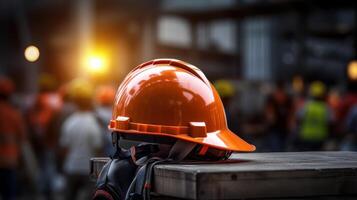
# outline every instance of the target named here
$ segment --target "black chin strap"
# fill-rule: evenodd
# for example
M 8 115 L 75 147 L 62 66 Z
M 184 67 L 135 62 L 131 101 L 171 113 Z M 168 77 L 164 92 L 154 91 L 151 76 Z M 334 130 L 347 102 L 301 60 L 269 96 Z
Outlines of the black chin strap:
M 150 200 L 150 194 L 152 185 L 151 182 L 152 173 L 155 165 L 161 163 L 176 163 L 181 161 L 195 148 L 196 144 L 180 140 L 177 140 L 170 150 L 168 157 L 164 159 L 163 158 L 155 157 L 148 158 L 144 163 L 139 169 L 136 174 L 132 182 L 129 187 L 124 200 L 137 200 L 141 199 L 146 200 Z M 139 161 L 142 162 L 142 160 Z M 142 163 L 137 163 L 140 164 Z
M 170 160 L 178 162 L 182 161 L 185 157 L 186 158 L 189 153 L 195 148 L 196 144 L 194 143 L 184 141 L 180 140 L 179 140 L 175 142 L 175 143 L 172 147 L 169 153 L 168 158 Z

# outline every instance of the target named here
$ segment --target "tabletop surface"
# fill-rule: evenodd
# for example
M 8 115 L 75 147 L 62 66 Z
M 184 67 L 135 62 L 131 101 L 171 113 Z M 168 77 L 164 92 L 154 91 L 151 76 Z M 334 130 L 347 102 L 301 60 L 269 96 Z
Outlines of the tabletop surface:
M 224 172 L 242 172 L 265 171 L 297 170 L 320 169 L 357 168 L 357 152 L 288 152 L 284 153 L 238 153 L 231 156 L 229 160 L 220 162 L 216 164 L 200 162 L 202 163 L 183 163 L 179 165 L 158 165 L 156 168 L 168 170 L 176 170 L 197 173 Z
M 232 199 L 267 198 L 279 198 L 329 196 L 353 196 L 357 195 L 357 152 L 283 152 L 279 153 L 241 153 L 233 154 L 229 160 L 214 163 L 196 162 L 185 162 L 178 164 L 161 164 L 156 166 L 154 172 L 154 190 L 157 194 L 170 197 L 189 199 Z M 108 159 L 98 158 L 98 163 L 105 163 Z

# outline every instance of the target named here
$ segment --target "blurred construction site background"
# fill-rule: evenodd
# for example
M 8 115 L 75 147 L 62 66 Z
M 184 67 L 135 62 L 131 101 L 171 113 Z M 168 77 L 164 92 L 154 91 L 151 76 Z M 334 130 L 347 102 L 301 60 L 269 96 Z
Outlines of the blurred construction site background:
M 282 151 L 357 150 L 357 8 L 354 1 L 344 0 L 147 0 L 30 0 L 0 0 L 0 183 L 1 199 L 88 199 L 92 185 L 88 180 L 89 158 L 95 156 L 109 156 L 113 151 L 110 142 L 110 134 L 106 129 L 111 113 L 111 108 L 117 87 L 129 71 L 140 63 L 157 58 L 176 58 L 190 63 L 200 68 L 217 89 L 224 104 L 230 129 L 256 146 L 258 152 Z

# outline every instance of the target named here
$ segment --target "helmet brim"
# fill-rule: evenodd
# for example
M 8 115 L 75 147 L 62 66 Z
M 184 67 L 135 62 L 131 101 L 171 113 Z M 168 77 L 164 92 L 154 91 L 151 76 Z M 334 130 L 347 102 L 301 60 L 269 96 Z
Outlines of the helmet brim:
M 162 140 L 162 138 L 178 139 L 199 144 L 208 146 L 214 148 L 225 150 L 240 152 L 253 152 L 256 148 L 254 145 L 250 144 L 244 140 L 228 129 L 212 132 L 208 132 L 206 137 L 192 137 L 186 134 L 177 134 L 177 135 L 161 133 L 149 132 L 145 132 L 133 130 L 119 130 L 111 129 L 112 131 L 117 132 L 121 135 L 129 137 L 127 139 L 134 138 L 134 140 L 141 139 L 145 142 L 145 136 L 154 136 L 150 138 L 160 138 L 160 143 Z

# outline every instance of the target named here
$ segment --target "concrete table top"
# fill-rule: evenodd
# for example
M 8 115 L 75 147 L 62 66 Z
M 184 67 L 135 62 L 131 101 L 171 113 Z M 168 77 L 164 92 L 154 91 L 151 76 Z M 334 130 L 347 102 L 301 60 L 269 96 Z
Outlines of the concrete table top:
M 329 197 L 357 199 L 357 152 L 291 152 L 289 153 L 243 153 L 233 154 L 229 160 L 216 163 L 190 162 L 175 164 L 161 164 L 156 166 L 154 172 L 154 192 L 162 196 L 189 199 L 236 199 L 277 198 L 296 198 Z M 102 165 L 97 162 L 98 171 L 106 160 L 101 158 Z

